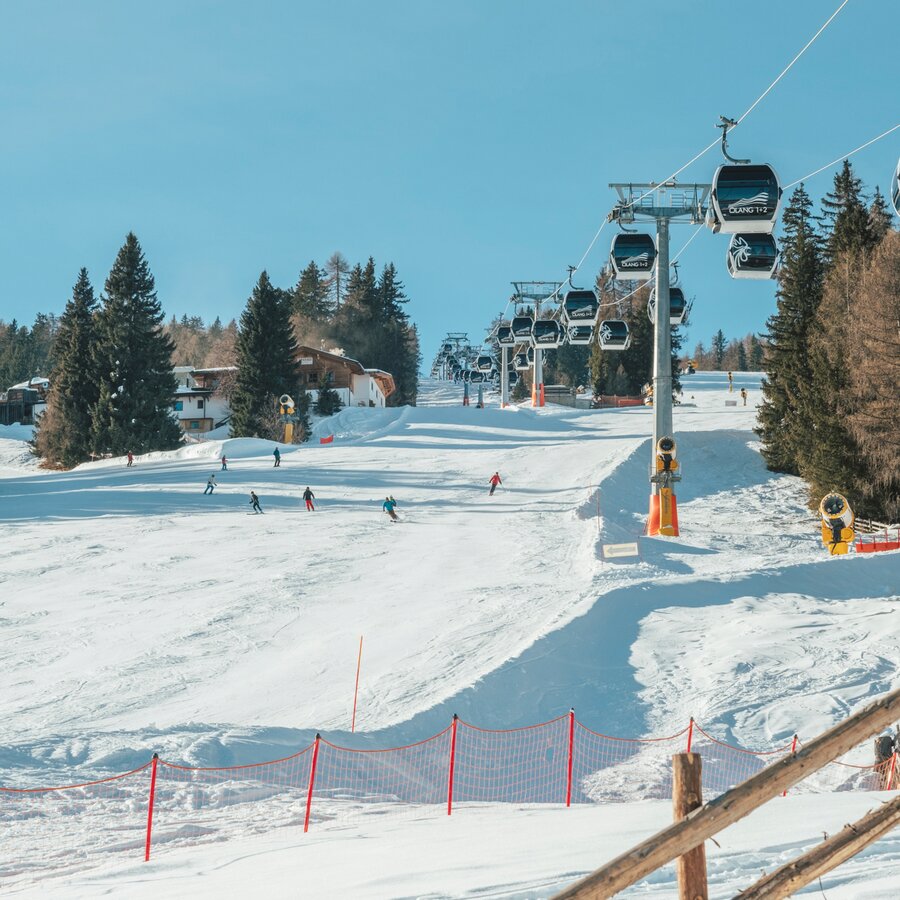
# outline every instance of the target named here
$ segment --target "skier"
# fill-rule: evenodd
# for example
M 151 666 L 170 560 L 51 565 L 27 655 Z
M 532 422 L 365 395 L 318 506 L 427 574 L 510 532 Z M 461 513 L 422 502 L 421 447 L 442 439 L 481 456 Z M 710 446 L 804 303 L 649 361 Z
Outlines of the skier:
M 898 730 L 892 733 L 889 728 L 883 735 L 876 737 L 874 742 L 875 760 L 875 766 L 880 769 L 882 778 L 882 789 L 889 790 L 896 787 L 896 780 L 900 775 L 894 774 L 894 784 L 887 783 L 891 780 L 892 769 L 890 764 L 895 753 L 900 752 L 900 725 Z
M 748 395 L 746 389 L 742 387 L 740 391 L 740 395 L 743 401 L 743 406 L 747 406 L 747 399 Z
M 306 504 L 307 511 L 314 511 L 315 509 L 313 502 L 314 498 L 314 494 L 313 493 L 308 486 L 307 486 L 302 496 Z
M 227 459 L 225 455 L 223 454 L 221 458 L 221 470 L 223 471 L 227 471 Z
M 127 467 L 132 467 L 134 459 L 133 453 L 130 449 L 127 453 Z
M 727 371 L 727 375 L 729 386 L 729 393 L 733 392 L 733 375 L 731 371 Z
M 251 490 L 250 495 L 250 504 L 255 513 L 263 513 L 259 503 L 259 499 L 255 492 Z
M 494 493 L 497 486 L 502 483 L 501 479 L 498 472 L 495 472 L 493 476 L 489 479 L 490 489 L 489 496 L 493 496 Z
M 216 486 L 215 474 L 214 473 L 209 476 L 204 494 L 212 494 Z
M 394 510 L 397 504 L 392 496 L 388 496 L 383 504 L 383 510 L 388 514 L 392 521 L 399 521 L 399 520 Z
M 274 461 L 274 467 L 280 467 L 280 461 L 281 455 L 279 449 L 276 447 L 273 451 Z

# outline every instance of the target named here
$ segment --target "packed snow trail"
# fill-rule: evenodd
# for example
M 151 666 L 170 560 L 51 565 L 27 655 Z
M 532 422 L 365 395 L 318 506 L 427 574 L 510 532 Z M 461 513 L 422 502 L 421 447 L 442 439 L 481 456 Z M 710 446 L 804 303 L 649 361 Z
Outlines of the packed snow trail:
M 854 623 L 862 648 L 875 641 L 881 658 L 890 659 L 897 603 L 880 603 L 897 589 L 898 556 L 826 560 L 799 481 L 766 472 L 751 434 L 759 379 L 737 372 L 733 395 L 722 372 L 685 378 L 684 404 L 674 413 L 684 480 L 678 489 L 682 539 L 640 539 L 641 559 L 602 563 L 601 543 L 637 539 L 645 524 L 651 410 L 498 409 L 490 394 L 486 410 L 460 407 L 460 386 L 426 382 L 420 407 L 395 410 L 348 409 L 317 425 L 316 435 L 335 434 L 335 444 L 284 448 L 282 468 L 273 468 L 270 441 L 228 440 L 139 457 L 131 470 L 120 459 L 88 464 L 66 474 L 34 471 L 1 480 L 0 536 L 12 551 L 2 560 L 4 643 L 0 659 L 12 677 L 0 708 L 18 727 L 0 752 L 4 782 L 67 779 L 74 764 L 100 772 L 142 763 L 153 750 L 200 766 L 264 760 L 306 743 L 317 729 L 351 742 L 387 747 L 443 729 L 453 712 L 488 728 L 531 724 L 576 706 L 581 720 L 608 733 L 632 736 L 679 730 L 690 713 L 745 745 L 766 746 L 797 731 L 814 732 L 833 716 L 893 682 L 889 666 L 874 666 L 833 697 L 827 686 L 847 665 L 823 608 L 870 597 L 881 618 Z M 795 650 L 779 640 L 780 616 L 759 616 L 786 594 L 816 604 L 803 644 L 817 661 L 794 686 L 825 700 L 825 709 L 758 682 L 763 670 L 746 643 L 701 644 L 707 625 L 724 605 L 760 622 L 767 653 L 796 661 Z M 356 737 L 347 736 L 358 635 L 366 636 Z M 401 525 L 391 529 L 380 505 L 389 493 L 397 498 Z M 247 517 L 249 490 L 257 491 L 268 516 Z M 751 387 L 750 407 L 725 407 L 745 383 Z M 301 495 L 309 484 L 321 501 L 315 513 L 304 510 Z M 672 645 L 663 634 L 678 609 L 680 642 Z M 487 481 L 496 469 L 505 483 L 491 499 Z M 201 491 L 213 470 L 220 485 L 211 497 Z M 715 678 L 703 677 L 709 655 L 716 656 Z M 223 451 L 230 459 L 228 472 L 218 470 Z

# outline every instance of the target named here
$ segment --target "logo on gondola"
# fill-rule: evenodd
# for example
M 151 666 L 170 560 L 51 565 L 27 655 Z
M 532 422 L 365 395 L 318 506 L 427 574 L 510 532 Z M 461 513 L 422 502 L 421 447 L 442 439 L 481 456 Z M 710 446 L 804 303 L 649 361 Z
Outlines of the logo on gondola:
M 601 326 L 600 335 L 601 339 L 604 343 L 609 341 L 612 339 L 613 335 L 611 328 L 605 323 Z
M 571 318 L 593 318 L 594 312 L 594 307 L 590 304 L 568 311 L 568 316 Z
M 763 191 L 752 197 L 740 199 L 728 204 L 727 209 L 728 213 L 734 215 L 764 215 L 769 213 L 771 209 L 771 199 L 768 191 Z
M 747 263 L 751 255 L 752 249 L 750 245 L 744 238 L 739 235 L 735 235 L 730 246 L 729 250 L 735 265 L 739 266 Z
M 618 264 L 620 268 L 646 268 L 649 264 L 649 253 L 646 251 L 637 255 L 624 258 Z

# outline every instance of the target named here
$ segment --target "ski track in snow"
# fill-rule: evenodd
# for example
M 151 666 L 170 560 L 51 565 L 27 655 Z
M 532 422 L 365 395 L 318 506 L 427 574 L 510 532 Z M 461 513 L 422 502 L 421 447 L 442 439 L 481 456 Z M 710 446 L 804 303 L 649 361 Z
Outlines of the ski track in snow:
M 461 387 L 425 381 L 418 409 L 349 409 L 317 424 L 310 445 L 283 448 L 282 467 L 273 469 L 270 441 L 227 439 L 139 457 L 131 470 L 119 459 L 86 464 L 66 474 L 41 470 L 22 442 L 30 435 L 21 428 L 0 429 L 0 665 L 7 676 L 0 711 L 9 728 L 0 744 L 0 784 L 33 786 L 60 783 L 142 765 L 152 753 L 194 765 L 225 765 L 273 759 L 306 744 L 318 729 L 342 745 L 385 747 L 416 740 L 445 728 L 453 713 L 484 727 L 509 728 L 553 718 L 574 705 L 580 721 L 607 734 L 638 737 L 678 732 L 692 714 L 718 738 L 759 749 L 786 742 L 795 731 L 808 738 L 898 682 L 900 553 L 828 559 L 800 480 L 766 471 L 753 433 L 759 376 L 736 372 L 734 395 L 728 395 L 724 372 L 685 377 L 684 405 L 674 411 L 683 481 L 678 488 L 681 539 L 641 538 L 648 502 L 651 410 L 498 409 L 492 394 L 485 410 L 460 407 Z M 357 734 L 348 734 L 359 635 L 364 642 Z M 603 542 L 640 542 L 640 559 L 602 562 Z M 507 885 L 470 896 L 545 897 L 544 888 Z M 385 494 L 396 496 L 401 523 L 392 525 L 380 510 Z M 300 495 L 308 484 L 317 495 L 317 513 L 304 512 Z M 745 384 L 751 392 L 748 408 L 724 406 Z M 265 516 L 249 515 L 249 490 L 259 493 Z M 504 483 L 490 499 L 486 480 L 498 469 Z M 211 471 L 220 483 L 212 497 L 201 493 Z M 331 433 L 336 443 L 319 447 L 317 438 Z M 217 459 L 225 452 L 230 468 L 222 473 Z

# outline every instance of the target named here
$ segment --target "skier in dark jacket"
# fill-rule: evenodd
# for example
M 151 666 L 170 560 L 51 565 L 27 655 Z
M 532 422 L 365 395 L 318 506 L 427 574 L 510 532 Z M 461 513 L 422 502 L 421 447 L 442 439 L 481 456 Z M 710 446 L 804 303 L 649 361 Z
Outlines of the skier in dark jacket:
M 308 486 L 307 486 L 302 496 L 306 504 L 307 511 L 314 511 L 315 509 L 313 502 L 314 498 L 314 494 L 313 493 Z
M 279 449 L 276 447 L 273 451 L 274 461 L 274 467 L 280 467 L 280 461 L 281 455 Z
M 495 490 L 498 485 L 502 484 L 502 482 L 498 472 L 495 472 L 493 476 L 489 479 L 490 489 L 489 496 L 493 496 Z
M 260 505 L 258 496 L 251 489 L 250 496 L 250 504 L 255 513 L 263 513 Z

